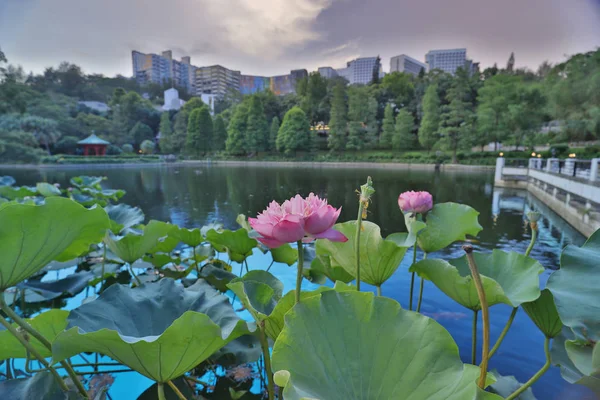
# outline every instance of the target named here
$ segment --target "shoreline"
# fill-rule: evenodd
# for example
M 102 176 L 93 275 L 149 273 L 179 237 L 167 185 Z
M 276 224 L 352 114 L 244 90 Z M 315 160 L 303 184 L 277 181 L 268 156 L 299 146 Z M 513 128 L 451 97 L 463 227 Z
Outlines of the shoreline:
M 214 165 L 221 166 L 244 167 L 257 167 L 272 168 L 276 167 L 329 168 L 365 168 L 415 170 L 436 170 L 436 164 L 418 163 L 396 163 L 388 162 L 384 163 L 372 162 L 324 162 L 302 161 L 267 161 L 223 160 L 190 160 L 169 163 L 165 162 L 147 163 L 122 163 L 74 164 L 0 164 L 0 169 L 12 169 L 16 170 L 37 169 L 82 169 L 105 168 L 109 169 L 126 168 L 166 167 L 199 166 L 210 166 Z M 495 169 L 495 166 L 483 165 L 439 164 L 439 171 L 491 171 Z

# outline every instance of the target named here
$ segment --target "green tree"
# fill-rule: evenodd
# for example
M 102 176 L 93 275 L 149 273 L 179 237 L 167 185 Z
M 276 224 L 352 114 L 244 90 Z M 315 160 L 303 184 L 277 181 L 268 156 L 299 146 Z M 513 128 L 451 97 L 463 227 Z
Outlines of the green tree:
M 312 142 L 310 134 L 310 124 L 304 111 L 299 107 L 294 107 L 286 113 L 283 121 L 278 133 L 276 144 L 278 151 L 283 152 L 287 155 L 289 155 L 297 151 L 306 151 L 311 150 Z
M 517 90 L 517 103 L 509 105 L 508 111 L 512 134 L 513 141 L 518 150 L 521 145 L 525 142 L 528 136 L 534 135 L 541 125 L 545 115 L 545 107 L 547 102 L 546 98 L 541 89 L 537 84 L 522 84 Z
M 401 108 L 407 106 L 412 102 L 415 95 L 415 88 L 412 75 L 400 72 L 392 72 L 392 73 L 385 75 L 381 84 L 389 99 L 394 102 L 397 107 Z
M 205 106 L 200 108 L 196 108 L 192 110 L 188 121 L 188 132 L 186 144 L 186 150 L 188 154 L 199 156 L 208 153 L 211 149 L 211 145 L 213 137 L 213 122 L 208 107 Z
M 265 117 L 263 106 L 260 97 L 255 95 L 250 97 L 249 106 L 248 117 L 245 135 L 246 151 L 253 153 L 266 150 L 268 143 L 269 132 L 268 127 L 268 123 Z
M 478 129 L 480 133 L 480 140 L 487 138 L 488 141 L 493 141 L 495 149 L 497 151 L 497 145 L 510 136 L 510 124 L 509 105 L 516 103 L 516 93 L 517 85 L 520 80 L 519 76 L 501 74 L 497 74 L 485 80 L 484 85 L 479 89 L 478 96 L 479 106 L 477 112 Z
M 373 148 L 377 146 L 379 135 L 379 123 L 377 117 L 378 109 L 379 105 L 375 97 L 369 96 L 367 103 L 367 111 L 365 116 L 366 136 L 365 147 L 369 148 Z
M 170 112 L 162 112 L 161 119 L 159 127 L 160 135 L 160 142 L 159 142 L 162 153 L 167 154 L 172 154 L 177 152 L 180 150 L 175 148 L 174 143 L 174 134 L 171 123 L 170 116 Z
M 454 79 L 446 97 L 449 104 L 443 107 L 443 112 L 441 118 L 441 132 L 443 136 L 440 142 L 443 149 L 451 151 L 453 156 L 451 161 L 457 164 L 457 149 L 462 148 L 467 149 L 475 143 L 475 139 L 472 134 L 474 121 L 474 112 L 472 108 L 471 95 L 472 95 L 468 73 L 464 68 L 458 68 Z
M 271 151 L 276 150 L 276 143 L 278 132 L 280 127 L 280 123 L 279 119 L 276 115 L 272 120 L 270 129 L 269 144 L 269 150 Z
M 153 153 L 155 148 L 155 144 L 153 141 L 149 140 L 144 140 L 140 145 L 140 150 L 141 150 L 143 154 L 148 155 Z
M 228 134 L 226 142 L 226 151 L 233 155 L 241 155 L 246 153 L 245 133 L 247 124 L 248 114 L 248 106 L 244 103 L 240 103 L 235 108 L 227 130 Z
M 225 149 L 225 144 L 227 137 L 227 132 L 224 120 L 221 115 L 217 115 L 214 120 L 214 131 L 213 146 L 213 150 L 217 151 L 221 151 Z
M 422 147 L 430 151 L 439 139 L 440 111 L 440 99 L 438 95 L 437 85 L 431 84 L 427 89 L 424 96 L 422 110 L 423 108 L 423 116 L 418 133 L 418 140 Z
M 348 130 L 348 139 L 346 145 L 346 150 L 361 150 L 370 147 L 375 144 L 378 131 L 378 125 L 376 119 L 377 108 L 378 106 L 377 102 L 370 93 L 370 87 L 366 86 L 360 86 L 358 87 L 350 87 L 348 91 L 348 117 L 349 121 Z
M 333 89 L 333 95 L 331 109 L 331 116 L 329 126 L 328 146 L 331 151 L 340 151 L 345 149 L 347 132 L 348 128 L 347 121 L 346 85 L 342 82 L 338 82 Z
M 379 142 L 380 147 L 384 149 L 388 149 L 392 147 L 392 139 L 395 133 L 395 126 L 394 111 L 391 104 L 389 102 L 385 107 L 383 123 L 382 126 L 382 131 Z
M 414 149 L 416 146 L 417 138 L 413 132 L 415 127 L 414 116 L 404 108 L 399 111 L 396 121 L 395 129 L 393 134 L 391 143 L 394 150 L 400 150 L 404 151 Z
M 190 113 L 188 111 L 180 110 L 174 117 L 173 133 L 170 144 L 174 150 L 175 153 L 180 153 L 184 151 L 185 146 L 187 138 L 187 131 L 189 116 Z
M 151 128 L 147 125 L 141 122 L 137 122 L 132 129 L 129 136 L 133 138 L 134 144 L 138 149 L 144 140 L 154 140 L 154 134 Z
M 79 138 L 71 136 L 64 136 L 55 144 L 54 149 L 55 153 L 62 154 L 75 154 L 78 148 L 78 144 Z
M 311 124 L 314 124 L 325 120 L 327 115 L 327 105 L 325 100 L 327 95 L 327 80 L 317 72 L 313 72 L 309 76 L 306 82 L 306 89 L 300 88 L 303 92 L 302 97 L 302 108 L 305 112 Z
M 181 109 L 183 111 L 185 111 L 189 113 L 195 109 L 201 108 L 207 105 L 202 101 L 202 99 L 198 97 L 192 97 L 190 100 L 185 103 Z

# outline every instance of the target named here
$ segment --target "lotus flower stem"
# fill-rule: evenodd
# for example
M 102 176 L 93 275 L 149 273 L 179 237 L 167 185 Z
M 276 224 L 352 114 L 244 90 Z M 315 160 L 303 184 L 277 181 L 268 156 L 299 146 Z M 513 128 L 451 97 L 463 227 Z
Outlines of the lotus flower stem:
M 381 289 L 381 285 L 380 285 L 376 287 L 377 291 L 377 296 L 381 297 L 382 295 Z
M 169 386 L 175 393 L 180 400 L 187 400 L 186 398 L 172 381 L 168 380 L 167 383 Z
M 166 400 L 166 398 L 164 390 L 164 384 L 160 382 L 157 384 L 158 398 L 160 400 Z
M 259 325 L 259 338 L 261 345 L 265 367 L 265 371 L 267 378 L 268 386 L 267 384 L 268 398 L 270 400 L 274 400 L 274 379 L 271 365 L 271 361 L 269 347 L 267 338 L 264 331 L 264 320 Z
M 478 310 L 474 310 L 473 312 L 472 333 L 472 339 L 471 364 L 476 365 L 476 360 L 477 338 L 477 332 L 478 314 Z
M 101 272 L 101 283 L 104 283 L 105 266 L 106 256 L 106 244 L 104 244 L 103 247 L 103 254 Z
M 411 279 L 410 289 L 409 300 L 409 310 L 412 311 L 413 303 L 413 296 L 414 286 L 415 276 L 415 272 L 412 272 Z M 417 247 L 416 242 L 413 248 L 413 258 L 412 264 L 413 266 L 416 262 L 417 254 Z
M 537 238 L 537 230 L 538 232 L 537 226 L 537 222 L 530 222 L 531 230 L 532 230 L 530 243 L 525 253 L 525 256 L 529 256 L 533 248 Z
M 480 375 L 478 385 L 481 389 L 485 388 L 486 379 L 489 357 L 489 310 L 485 293 L 480 275 L 474 258 L 472 253 L 474 249 L 469 244 L 462 247 L 466 254 L 470 271 L 475 285 L 481 306 L 483 326 L 482 360 L 480 366 Z
M 496 342 L 492 348 L 489 353 L 489 356 L 490 360 L 493 355 L 497 351 L 513 323 L 515 317 L 518 310 L 518 307 L 514 307 L 512 311 L 506 324 L 504 328 Z
M 549 369 L 551 365 L 550 349 L 549 347 L 550 343 L 550 339 L 547 335 L 545 338 L 544 347 L 546 359 L 546 362 L 538 372 L 524 384 L 514 392 L 505 399 L 508 400 L 513 400 L 517 398 L 521 394 L 531 386 Z
M 361 201 L 359 205 L 358 215 L 356 225 L 355 243 L 356 263 L 356 267 L 355 272 L 357 291 L 360 291 L 360 236 L 362 223 L 362 219 L 364 207 L 364 203 Z
M 297 243 L 298 258 L 297 265 L 296 291 L 295 294 L 295 304 L 298 304 L 300 302 L 301 286 L 302 281 L 303 277 L 303 264 L 304 260 L 303 253 L 303 244 L 301 239 Z
M 131 274 L 135 279 L 136 281 L 138 286 L 142 286 L 142 283 L 138 276 L 137 276 L 133 270 L 132 264 L 128 263 L 128 268 Z
M 196 256 L 196 250 L 195 246 L 192 246 L 193 252 L 194 263 L 196 272 L 197 272 L 197 277 L 200 278 L 200 271 L 198 267 L 198 262 Z
M 56 370 L 48 362 L 29 342 L 24 336 L 20 333 L 8 322 L 4 318 L 0 317 L 0 324 L 4 326 L 21 344 L 28 352 L 28 353 L 32 355 L 49 371 L 50 371 L 63 391 L 67 392 L 69 389 L 64 381 L 60 376 Z M 0 293 L 0 296 L 3 296 L 3 293 Z M 87 399 L 87 392 L 86 397 Z
M 8 306 L 4 300 L 4 292 L 0 291 L 0 309 L 5 312 L 5 314 L 24 330 L 38 340 L 44 346 L 50 351 L 52 348 L 51 343 L 39 332 L 35 329 L 26 321 L 19 316 Z M 61 365 L 65 370 L 73 381 L 78 390 L 84 398 L 88 398 L 87 392 L 77 377 L 77 375 L 71 366 L 68 360 L 60 361 Z M 29 350 L 46 368 L 53 369 L 44 359 L 43 363 L 36 354 L 40 355 L 34 348 L 33 352 L 28 346 L 24 347 Z M 3 322 L 7 322 L 2 318 L 0 318 Z
M 420 312 L 421 308 L 423 294 L 424 286 L 424 278 L 421 278 L 420 281 L 420 285 L 418 302 L 416 312 Z M 427 257 L 427 253 L 424 253 L 424 255 L 423 259 L 425 260 Z

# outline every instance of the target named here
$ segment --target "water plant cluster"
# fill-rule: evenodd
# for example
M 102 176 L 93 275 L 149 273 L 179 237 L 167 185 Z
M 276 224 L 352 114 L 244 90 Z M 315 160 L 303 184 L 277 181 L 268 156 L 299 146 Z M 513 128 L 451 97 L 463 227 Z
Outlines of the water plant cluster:
M 135 371 L 156 382 L 139 399 L 319 399 L 395 400 L 400 399 L 534 399 L 531 387 L 553 364 L 560 366 L 564 380 L 586 386 L 600 395 L 600 351 L 596 345 L 600 331 L 600 230 L 581 247 L 569 245 L 562 251 L 561 266 L 540 289 L 541 264 L 529 255 L 536 242 L 539 213 L 528 214 L 532 240 L 525 254 L 495 250 L 487 254 L 475 252 L 466 239 L 479 233 L 478 212 L 467 205 L 435 202 L 427 192 L 400 194 L 397 211 L 404 213 L 406 230 L 382 238 L 380 228 L 369 220 L 369 205 L 376 192 L 370 177 L 357 193 L 358 219 L 336 224 L 340 211 L 314 194 L 271 204 L 255 218 L 238 217 L 239 230 L 227 230 L 216 224 L 190 230 L 164 221 L 145 221 L 142 210 L 118 202 L 126 192 L 102 188 L 103 177 L 73 177 L 69 189 L 41 182 L 35 187 L 18 186 L 12 177 L 0 177 L 0 307 L 4 315 L 0 320 L 0 399 L 105 399 L 114 372 Z M 521 308 L 544 334 L 545 364 L 531 369 L 531 379 L 523 383 L 488 370 L 488 363 L 497 351 Z M 448 331 L 434 320 L 420 313 L 426 279 L 473 314 L 472 358 L 468 364 L 460 359 L 458 346 Z M 411 257 L 411 286 L 402 304 L 384 295 L 396 289 L 387 282 L 405 257 Z M 85 290 L 96 292 L 73 310 L 52 308 L 27 319 L 28 305 L 50 303 Z M 514 308 L 497 342 L 490 343 L 490 319 L 496 304 L 506 304 Z M 465 242 L 463 257 L 447 260 L 429 256 L 456 242 Z M 296 289 L 285 293 L 276 269 L 296 267 Z M 272 264 L 250 270 L 247 260 L 256 250 L 271 254 Z M 75 266 L 74 272 L 58 280 L 44 280 L 51 272 Z M 303 279 L 322 285 L 314 291 L 301 291 Z M 240 303 L 252 320 L 240 318 Z M 476 336 L 478 323 L 484 325 L 481 341 Z M 364 290 L 364 284 L 375 286 L 377 294 Z M 77 364 L 78 356 L 89 361 Z

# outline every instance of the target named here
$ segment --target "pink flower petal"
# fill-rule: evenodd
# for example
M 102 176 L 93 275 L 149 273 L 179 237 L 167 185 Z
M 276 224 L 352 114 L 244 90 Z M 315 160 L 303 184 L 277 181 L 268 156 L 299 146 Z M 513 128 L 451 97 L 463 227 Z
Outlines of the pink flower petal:
M 289 214 L 282 218 L 279 222 L 273 226 L 272 238 L 278 241 L 286 243 L 292 243 L 296 242 L 300 240 L 304 237 L 305 233 L 304 228 L 304 220 L 299 216 Z
M 346 242 L 348 239 L 345 235 L 338 231 L 332 228 L 331 228 L 319 234 L 313 235 L 312 236 L 317 239 L 327 239 L 334 242 Z
M 335 223 L 340 214 L 341 210 L 336 210 L 333 206 L 327 205 L 318 209 L 308 217 L 305 221 L 305 229 L 307 233 L 312 235 L 321 233 L 331 228 Z
M 285 244 L 285 243 L 277 241 L 278 240 L 261 237 L 258 237 L 257 240 L 266 246 L 272 249 L 275 248 L 277 248 Z
M 268 237 L 272 237 L 272 235 L 273 227 L 274 223 L 264 222 L 258 219 L 253 218 L 249 218 L 248 220 L 251 227 L 258 232 L 261 236 Z

